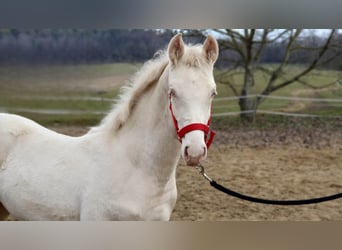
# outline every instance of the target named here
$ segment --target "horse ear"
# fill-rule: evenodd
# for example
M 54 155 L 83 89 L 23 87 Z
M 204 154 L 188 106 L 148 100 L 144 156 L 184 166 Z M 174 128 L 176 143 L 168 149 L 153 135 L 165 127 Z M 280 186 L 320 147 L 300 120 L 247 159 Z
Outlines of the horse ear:
M 173 37 L 170 42 L 168 46 L 168 53 L 170 61 L 174 64 L 176 64 L 184 54 L 184 44 L 182 39 L 182 35 L 183 34 L 179 33 Z
M 203 50 L 208 61 L 212 63 L 215 63 L 218 57 L 219 51 L 217 40 L 211 35 L 208 35 L 203 45 Z

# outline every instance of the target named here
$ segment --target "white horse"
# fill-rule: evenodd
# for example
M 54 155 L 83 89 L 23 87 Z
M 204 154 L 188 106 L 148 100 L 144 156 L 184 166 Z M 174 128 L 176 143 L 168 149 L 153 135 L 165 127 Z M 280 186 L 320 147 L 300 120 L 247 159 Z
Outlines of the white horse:
M 124 88 L 123 93 L 113 109 L 98 126 L 93 128 L 85 135 L 78 137 L 65 136 L 49 130 L 28 119 L 16 115 L 0 114 L 0 202 L 13 217 L 23 220 L 169 220 L 177 198 L 175 173 L 180 154 L 187 164 L 193 166 L 207 157 L 207 147 L 205 141 L 212 100 L 217 91 L 213 76 L 213 66 L 218 56 L 218 47 L 216 39 L 209 35 L 203 44 L 191 46 L 183 43 L 182 37 L 179 33 L 170 42 L 166 51 L 157 58 L 147 62 L 137 74 L 130 85 Z M 177 128 L 187 128 L 182 131 Z

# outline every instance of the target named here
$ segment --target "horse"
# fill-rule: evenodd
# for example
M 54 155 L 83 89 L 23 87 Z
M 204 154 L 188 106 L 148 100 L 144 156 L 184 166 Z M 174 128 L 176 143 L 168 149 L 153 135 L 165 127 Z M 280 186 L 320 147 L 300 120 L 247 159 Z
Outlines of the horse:
M 197 165 L 207 157 L 207 146 L 206 141 L 211 113 L 211 104 L 216 92 L 213 70 L 219 51 L 216 39 L 209 34 L 202 44 L 185 44 L 181 34 L 177 34 L 170 41 L 165 50 L 160 51 L 157 56 L 146 62 L 129 83 L 122 87 L 120 94 L 112 108 L 100 123 L 81 136 L 73 137 L 57 133 L 46 128 L 31 120 L 18 115 L 0 113 L 0 203 L 12 217 L 21 220 L 83 220 L 87 221 L 98 220 L 169 220 L 177 199 L 176 168 L 181 156 L 189 167 Z

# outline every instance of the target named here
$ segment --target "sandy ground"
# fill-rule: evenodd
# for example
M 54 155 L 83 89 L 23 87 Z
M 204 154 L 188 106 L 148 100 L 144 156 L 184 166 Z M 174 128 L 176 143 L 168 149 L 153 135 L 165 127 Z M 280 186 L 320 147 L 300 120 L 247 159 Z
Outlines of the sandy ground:
M 322 127 L 306 129 L 305 126 L 295 127 L 261 129 L 251 128 L 239 128 L 217 131 L 217 136 L 209 151 L 208 158 L 203 164 L 208 175 L 219 183 L 236 191 L 249 195 L 269 199 L 305 199 L 342 192 L 342 133 L 338 125 L 331 128 Z M 195 168 L 186 166 L 181 158 L 177 171 L 178 200 L 170 220 L 181 221 L 273 221 L 342 221 L 342 199 L 314 205 L 296 206 L 277 206 L 257 204 L 236 199 L 214 189 L 198 172 Z M 71 135 L 80 135 L 86 132 L 88 128 L 74 126 L 51 126 L 55 131 Z
M 318 123 L 311 126 L 295 121 L 289 125 L 275 128 L 248 128 L 244 127 L 219 131 L 213 147 L 210 149 L 207 161 L 203 163 L 209 176 L 221 184 L 241 193 L 268 199 L 305 199 L 342 192 L 342 134 L 339 122 L 332 126 L 326 124 Z M 230 197 L 216 190 L 195 170 L 180 164 L 177 173 L 177 179 L 179 194 L 177 205 L 172 216 L 172 220 L 197 220 L 214 221 L 237 220 L 270 220 L 275 221 L 292 220 L 342 220 L 342 199 L 321 204 L 289 207 L 255 204 Z
M 299 148 L 294 146 L 253 148 L 243 147 L 238 149 L 225 146 L 216 146 L 211 149 L 206 163 L 204 163 L 207 174 L 221 184 L 239 192 L 254 196 L 271 199 L 297 199 L 308 198 L 342 192 L 342 160 L 341 149 L 324 148 L 318 149 Z M 240 220 L 342 220 L 342 200 L 328 202 L 324 204 L 292 207 L 285 207 L 255 204 L 230 197 L 212 188 L 206 180 L 193 169 L 180 164 L 177 173 L 177 180 L 179 195 L 177 204 L 172 216 L 172 220 L 196 220 L 215 221 Z
M 210 149 L 208 158 L 203 164 L 209 176 L 221 184 L 239 192 L 268 199 L 304 199 L 333 194 L 342 192 L 342 134 L 340 129 L 312 128 L 308 129 L 290 128 L 279 129 L 234 129 L 230 131 L 218 131 L 216 140 Z M 198 172 L 195 168 L 185 166 L 181 159 L 177 171 L 178 201 L 170 220 L 195 221 L 223 221 L 242 220 L 253 221 L 257 220 L 286 221 L 303 221 L 342 220 L 342 199 L 321 204 L 291 207 L 263 205 L 239 200 L 228 196 L 214 189 Z M 57 131 L 75 135 L 84 133 L 87 129 L 75 127 L 53 127 Z

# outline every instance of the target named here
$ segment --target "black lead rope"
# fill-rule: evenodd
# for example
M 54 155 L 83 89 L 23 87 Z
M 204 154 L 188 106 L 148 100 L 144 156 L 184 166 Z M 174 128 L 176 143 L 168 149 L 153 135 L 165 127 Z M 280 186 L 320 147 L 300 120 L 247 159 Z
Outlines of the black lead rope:
M 227 194 L 240 199 L 256 203 L 259 203 L 273 205 L 282 205 L 286 206 L 293 205 L 305 205 L 319 203 L 334 200 L 340 198 L 342 198 L 342 193 L 340 193 L 328 196 L 310 199 L 298 200 L 275 200 L 263 199 L 245 195 L 234 191 L 223 186 L 219 184 L 208 176 L 205 172 L 203 167 L 204 166 L 200 165 L 197 168 L 199 169 L 200 173 L 204 178 L 208 180 L 211 186 L 220 191 Z

